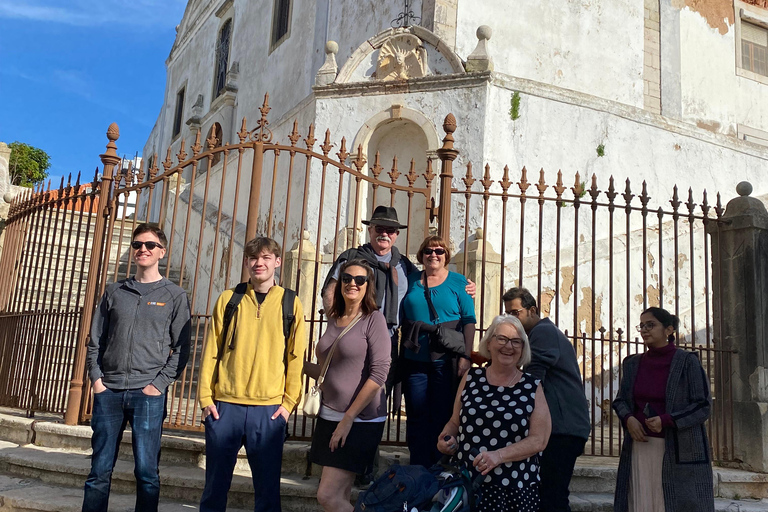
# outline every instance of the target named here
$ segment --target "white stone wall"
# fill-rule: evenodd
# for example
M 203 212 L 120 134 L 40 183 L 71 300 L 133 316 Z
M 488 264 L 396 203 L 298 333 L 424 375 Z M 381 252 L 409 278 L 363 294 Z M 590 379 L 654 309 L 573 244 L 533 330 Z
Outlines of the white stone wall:
M 457 53 L 464 58 L 471 53 L 477 43 L 475 32 L 479 25 L 488 25 L 494 30 L 489 47 L 496 71 L 589 94 L 628 105 L 643 107 L 643 64 L 644 14 L 642 2 L 623 0 L 596 2 L 589 0 L 551 1 L 519 0 L 513 3 L 490 0 L 475 0 L 458 2 Z
M 733 138 L 651 114 L 639 109 L 602 102 L 584 95 L 572 94 L 509 77 L 497 76 L 490 90 L 487 112 L 485 142 L 482 152 L 497 178 L 505 164 L 517 172 L 523 165 L 536 174 L 543 167 L 550 176 L 562 168 L 567 186 L 573 186 L 573 176 L 577 170 L 588 184 L 592 174 L 596 174 L 602 190 L 606 187 L 609 176 L 613 175 L 621 187 L 627 177 L 639 186 L 644 179 L 648 182 L 648 193 L 653 197 L 666 197 L 675 183 L 684 188 L 693 187 L 694 197 L 700 198 L 704 189 L 731 195 L 738 181 L 747 180 L 755 185 L 755 195 L 768 193 L 768 183 L 762 178 L 768 158 L 768 150 L 756 145 L 742 143 Z M 513 91 L 521 91 L 520 118 L 513 122 L 508 113 Z M 597 156 L 597 146 L 604 145 L 604 157 Z M 536 181 L 539 175 L 533 174 L 528 181 Z M 474 169 L 480 174 L 480 166 L 476 164 Z M 464 142 L 457 137 L 457 144 Z

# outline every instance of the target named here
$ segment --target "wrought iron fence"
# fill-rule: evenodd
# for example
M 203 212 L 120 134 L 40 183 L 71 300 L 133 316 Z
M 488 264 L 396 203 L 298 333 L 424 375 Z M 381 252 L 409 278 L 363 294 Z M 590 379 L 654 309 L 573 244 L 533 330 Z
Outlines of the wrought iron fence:
M 479 180 L 469 164 L 462 180 L 453 177 L 455 117 L 445 119 L 439 181 L 427 154 L 421 163 L 410 161 L 407 174 L 400 171 L 396 157 L 386 173 L 378 153 L 368 161 L 361 146 L 349 152 L 344 138 L 335 146 L 329 131 L 318 141 L 313 124 L 301 135 L 297 123 L 271 131 L 267 96 L 252 130 L 244 118 L 234 143 L 222 143 L 213 129 L 204 142 L 199 131 L 189 148 L 182 138 L 174 155 L 170 146 L 160 170 L 156 154 L 148 168 L 117 165 L 117 125 L 110 126 L 102 176 L 87 190 L 67 184 L 58 192 L 38 190 L 13 201 L 0 268 L 0 300 L 5 307 L 0 317 L 0 404 L 65 413 L 65 421 L 75 423 L 89 418 L 91 396 L 85 373 L 85 350 L 93 309 L 106 284 L 133 274 L 128 248 L 131 232 L 140 221 L 157 222 L 169 238 L 163 273 L 188 291 L 193 315 L 191 356 L 183 375 L 169 390 L 167 427 L 190 430 L 201 429 L 196 393 L 199 364 L 213 304 L 219 293 L 244 278 L 242 244 L 259 233 L 275 238 L 282 245 L 281 283 L 296 290 L 304 306 L 310 359 L 324 326 L 319 288 L 336 256 L 346 248 L 363 243 L 359 225 L 381 203 L 397 206 L 410 228 L 397 244 L 403 254 L 412 254 L 437 218 L 437 230 L 459 248 L 457 269 L 478 283 L 476 306 L 480 332 L 502 308 L 501 295 L 511 285 L 529 286 L 547 315 L 569 334 L 580 359 L 585 392 L 591 404 L 593 427 L 588 452 L 601 455 L 617 455 L 622 433 L 606 402 L 615 395 L 623 356 L 643 350 L 641 344 L 627 336 L 642 308 L 662 303 L 683 318 L 680 341 L 699 351 L 714 388 L 715 406 L 710 428 L 716 460 L 731 457 L 730 397 L 727 379 L 732 354 L 717 347 L 721 335 L 712 331 L 710 256 L 705 226 L 722 221 L 720 198 L 710 207 L 705 193 L 701 204 L 680 201 L 675 188 L 669 207 L 652 209 L 645 183 L 637 196 L 627 180 L 623 194 L 617 191 L 613 178 L 602 192 L 594 175 L 588 190 L 577 173 L 570 191 L 563 185 L 561 172 L 550 186 L 542 170 L 533 196 L 525 167 L 515 183 L 506 167 L 496 177 L 488 165 Z M 383 442 L 404 443 L 404 421 L 400 410 L 392 410 Z M 308 439 L 315 425 L 297 414 L 292 417 L 292 435 Z M 66 336 L 51 336 L 58 329 Z
M 733 455 L 731 390 L 727 384 L 732 352 L 721 348 L 722 333 L 713 331 L 712 288 L 712 271 L 719 272 L 719 262 L 710 262 L 708 225 L 721 225 L 724 211 L 719 194 L 713 207 L 705 190 L 700 203 L 695 202 L 691 188 L 684 203 L 675 185 L 669 198 L 652 205 L 646 182 L 635 188 L 627 178 L 619 191 L 613 177 L 607 177 L 607 188 L 601 191 L 597 174 L 584 179 L 576 171 L 571 188 L 564 185 L 562 171 L 557 172 L 555 181 L 548 183 L 545 171 L 540 169 L 536 183 L 529 182 L 527 169 L 523 166 L 515 182 L 507 166 L 495 174 L 488 164 L 479 180 L 468 163 L 460 186 L 449 191 L 455 207 L 448 232 L 460 246 L 471 249 L 459 263 L 459 271 L 478 282 L 476 305 L 480 332 L 503 310 L 502 295 L 513 286 L 526 286 L 537 299 L 541 312 L 567 333 L 577 353 L 585 394 L 590 404 L 592 432 L 585 452 L 595 455 L 618 455 L 623 432 L 609 405 L 621 380 L 621 361 L 628 355 L 644 351 L 644 345 L 631 335 L 642 311 L 651 306 L 660 306 L 679 316 L 678 345 L 698 351 L 711 382 L 715 408 L 708 426 L 716 459 L 727 460 Z

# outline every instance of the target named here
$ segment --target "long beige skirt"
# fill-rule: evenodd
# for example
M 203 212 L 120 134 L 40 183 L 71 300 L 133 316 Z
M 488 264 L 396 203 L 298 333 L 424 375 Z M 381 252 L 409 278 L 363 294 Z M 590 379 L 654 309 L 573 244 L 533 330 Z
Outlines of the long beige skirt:
M 647 442 L 633 442 L 629 497 L 629 512 L 665 512 L 662 482 L 662 468 L 666 441 L 662 438 L 646 437 Z

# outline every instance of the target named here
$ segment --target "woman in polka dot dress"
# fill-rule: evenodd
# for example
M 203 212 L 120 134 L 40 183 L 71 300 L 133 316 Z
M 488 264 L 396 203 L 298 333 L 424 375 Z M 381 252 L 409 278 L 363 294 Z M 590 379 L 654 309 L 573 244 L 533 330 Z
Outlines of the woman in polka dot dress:
M 485 476 L 478 512 L 537 512 L 539 508 L 539 453 L 546 447 L 551 429 L 549 410 L 539 381 L 524 373 L 521 368 L 530 361 L 531 353 L 528 339 L 518 319 L 512 316 L 497 316 L 480 342 L 479 352 L 492 362 L 485 368 L 474 368 L 467 372 L 460 385 L 455 402 L 453 415 L 438 438 L 438 449 L 445 454 L 456 454 L 458 459 Z M 473 448 L 482 452 L 475 458 L 469 454 Z

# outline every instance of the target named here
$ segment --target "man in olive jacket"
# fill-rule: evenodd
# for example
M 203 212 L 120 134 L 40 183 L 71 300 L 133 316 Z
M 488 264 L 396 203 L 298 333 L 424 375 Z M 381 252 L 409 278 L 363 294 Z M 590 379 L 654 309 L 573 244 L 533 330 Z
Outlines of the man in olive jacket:
M 85 484 L 83 512 L 107 512 L 112 473 L 126 423 L 131 425 L 137 490 L 135 511 L 157 512 L 159 497 L 159 482 L 158 465 L 163 421 L 166 415 L 166 394 L 169 387 L 185 368 L 189 356 L 190 312 L 188 299 L 184 290 L 159 274 L 159 261 L 165 256 L 166 238 L 161 229 L 142 223 L 134 230 L 131 251 L 137 272 L 133 277 L 110 284 L 106 289 L 93 319 L 87 354 L 88 371 L 94 394 L 91 426 L 93 430 L 91 470 Z
M 581 455 L 591 430 L 587 403 L 573 346 L 551 320 L 539 316 L 536 300 L 526 288 L 512 288 L 502 296 L 506 313 L 518 317 L 527 333 L 530 341 L 532 359 L 525 371 L 541 382 L 550 411 L 552 426 L 552 434 L 540 460 L 541 495 L 541 512 L 570 512 L 569 497 L 569 485 L 577 457 Z

